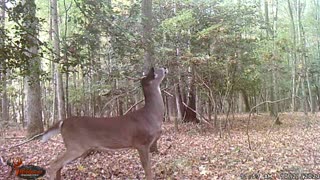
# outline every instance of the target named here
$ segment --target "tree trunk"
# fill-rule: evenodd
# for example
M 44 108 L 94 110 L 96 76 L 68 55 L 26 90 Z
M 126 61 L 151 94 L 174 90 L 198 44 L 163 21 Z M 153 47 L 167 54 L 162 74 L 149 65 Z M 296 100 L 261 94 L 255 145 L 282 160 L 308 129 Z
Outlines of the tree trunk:
M 298 23 L 300 39 L 300 43 L 302 46 L 302 51 L 301 56 L 303 68 L 303 78 L 304 80 L 302 82 L 306 81 L 307 83 L 308 92 L 309 96 L 308 98 L 306 97 L 304 99 L 304 111 L 305 115 L 307 115 L 308 109 L 307 110 L 308 103 L 307 99 L 310 99 L 309 100 L 310 109 L 314 114 L 313 106 L 313 102 L 312 93 L 309 80 L 308 71 L 306 48 L 306 44 L 305 33 L 303 25 L 301 20 L 302 16 L 302 13 L 305 7 L 299 0 L 298 15 Z M 306 96 L 305 93 L 306 91 L 305 85 L 303 82 L 302 87 L 303 91 L 303 95 Z
M 2 109 L 1 119 L 2 123 L 0 121 L 0 127 L 2 124 L 4 125 L 8 123 L 9 119 L 9 109 L 7 91 L 7 75 L 5 71 L 1 72 L 0 73 L 0 81 L 2 84 L 2 89 L 1 96 L 2 94 L 1 111 Z M 1 0 L 0 3 L 0 29 L 4 29 L 5 25 L 5 0 Z M 0 39 L 0 49 L 1 49 L 5 42 L 4 41 L 1 37 Z M 0 57 L 0 61 L 3 63 L 5 63 L 4 59 Z M 2 37 L 3 34 L 1 33 L 4 31 L 0 31 L 0 36 Z M 1 67 L 1 63 L 0 65 L 0 69 L 2 69 Z
M 316 90 L 315 91 L 317 100 L 314 101 L 316 107 L 313 107 L 319 111 L 320 111 L 320 90 L 318 85 L 320 84 L 320 74 L 316 75 L 315 86 Z M 315 16 L 314 18 L 317 23 L 316 29 L 317 31 L 318 32 L 320 31 L 319 25 L 320 23 L 320 2 L 318 0 L 314 0 L 315 12 Z M 317 47 L 315 55 L 315 57 L 320 57 L 320 37 L 319 32 L 317 35 Z M 317 104 L 318 106 L 318 108 L 316 108 Z
M 301 19 L 303 8 L 304 8 L 302 3 L 300 3 L 300 0 L 298 1 L 297 14 L 298 24 L 299 40 L 301 47 L 300 57 L 302 66 L 302 79 L 301 83 L 302 93 L 303 111 L 306 116 L 308 115 L 308 106 L 306 92 L 305 82 L 308 81 L 306 73 L 307 75 L 306 61 L 305 46 L 305 41 L 303 25 L 302 24 Z M 310 101 L 312 99 L 311 97 Z
M 250 106 L 249 99 L 247 93 L 245 89 L 241 89 L 241 92 L 245 107 L 245 112 L 249 112 L 250 110 Z
M 2 91 L 2 95 L 1 110 L 2 108 L 1 121 L 2 121 L 4 125 L 8 124 L 9 120 L 9 105 L 7 91 L 7 84 L 6 73 L 2 73 L 4 74 L 1 74 Z M 0 67 L 1 69 L 1 65 Z M 1 126 L 1 122 L 0 124 Z
M 275 16 L 273 19 L 272 24 L 273 22 L 273 26 L 271 27 L 269 19 L 269 5 L 268 0 L 265 0 L 265 11 L 266 29 L 267 38 L 269 39 L 270 37 L 271 36 L 273 44 L 272 56 L 274 57 L 276 56 L 275 43 L 275 38 L 277 17 L 277 12 L 278 4 L 276 0 L 275 13 L 274 11 Z M 270 81 L 271 85 L 270 88 L 270 99 L 271 101 L 275 101 L 277 98 L 277 92 L 276 85 L 277 87 L 276 80 L 276 67 L 275 60 L 273 57 L 271 60 L 271 72 Z M 274 117 L 277 117 L 278 115 L 278 108 L 277 104 L 273 103 L 275 104 L 270 104 L 270 115 Z
M 58 19 L 57 0 L 51 0 L 51 16 L 52 24 L 53 30 L 52 28 L 53 40 L 54 53 L 53 55 L 55 62 L 57 62 L 55 71 L 56 87 L 58 111 L 58 120 L 64 120 L 66 117 L 65 107 L 64 94 L 63 84 L 62 77 L 60 70 L 59 61 L 60 63 L 60 39 L 59 32 Z
M 214 99 L 214 127 L 217 131 L 218 127 L 218 112 L 219 114 L 218 105 L 218 99 L 216 96 Z
M 144 71 L 146 74 L 149 70 L 154 64 L 152 56 L 153 56 L 153 45 L 151 36 L 152 34 L 152 0 L 142 0 L 142 27 L 143 25 L 142 39 L 144 50 Z
M 22 109 L 18 112 L 20 112 L 20 116 L 19 120 L 22 124 L 23 129 L 25 126 L 25 103 L 24 99 L 25 101 L 24 85 L 24 81 L 21 81 L 20 85 L 20 89 L 19 93 L 20 95 L 19 100 L 19 104 L 21 108 Z
M 318 85 L 314 86 L 316 87 L 316 93 L 318 101 L 317 100 L 318 107 L 318 111 L 320 111 L 320 89 Z
M 56 87 L 55 70 L 55 63 L 53 60 L 50 65 L 51 65 L 51 76 L 52 80 L 51 82 L 53 98 L 52 99 L 51 122 L 49 120 L 48 123 L 44 125 L 46 126 L 50 126 L 56 122 L 57 121 L 56 116 L 57 103 L 56 96 Z M 53 35 L 52 31 L 53 27 L 53 22 L 52 18 L 53 18 L 51 15 L 53 10 L 50 7 L 50 13 L 49 34 L 49 38 L 53 43 Z M 52 57 L 54 58 L 54 56 L 52 53 Z
M 179 121 L 183 120 L 182 119 L 182 114 L 181 107 L 182 102 L 179 89 L 179 84 L 176 83 L 175 90 L 175 97 L 176 113 L 177 115 L 175 119 L 175 128 L 176 132 L 178 129 L 178 125 Z
M 64 47 L 64 61 L 66 62 L 67 66 L 67 71 L 65 74 L 66 81 L 65 86 L 65 95 L 66 113 L 66 117 L 70 117 L 72 113 L 71 112 L 71 105 L 69 102 L 69 70 L 68 55 L 67 51 L 68 47 L 66 37 L 67 39 L 68 27 L 68 22 L 69 17 L 68 13 L 72 5 L 72 1 L 69 6 L 70 7 L 67 7 L 66 2 L 66 0 L 64 0 L 64 9 L 65 13 L 64 24 L 64 38 L 66 38 L 62 41 L 64 41 L 63 49 Z
M 295 110 L 296 102 L 295 104 L 296 91 L 295 86 L 296 88 L 296 63 L 297 59 L 296 50 L 297 43 L 296 38 L 296 29 L 294 17 L 292 8 L 290 0 L 287 0 L 288 6 L 291 22 L 291 26 L 293 42 L 293 47 L 291 51 L 292 56 L 292 98 L 291 107 L 292 107 L 291 111 L 294 112 Z
M 189 122 L 198 123 L 200 122 L 198 118 L 197 120 L 197 116 L 196 111 L 197 111 L 196 106 L 196 94 L 195 77 L 195 69 L 193 66 L 191 69 L 192 78 L 191 76 L 190 89 L 188 95 L 188 107 L 185 107 L 185 115 L 184 122 Z M 193 110 L 195 111 L 192 111 Z
M 34 19 L 36 14 L 36 5 L 34 0 L 27 0 L 29 1 L 23 0 L 24 10 L 24 16 L 28 16 L 23 23 L 25 29 L 28 29 L 32 36 L 28 35 L 26 37 L 27 42 L 29 43 L 27 51 L 31 53 L 26 54 L 30 57 L 29 62 L 29 69 L 33 69 L 27 76 L 26 74 L 24 86 L 25 84 L 26 101 L 25 114 L 27 122 L 27 136 L 30 137 L 36 134 L 43 132 L 42 114 L 41 99 L 40 78 L 39 80 L 40 68 L 40 61 L 39 57 L 35 57 L 38 53 L 38 44 L 37 40 L 33 36 L 39 36 L 37 30 L 38 22 Z

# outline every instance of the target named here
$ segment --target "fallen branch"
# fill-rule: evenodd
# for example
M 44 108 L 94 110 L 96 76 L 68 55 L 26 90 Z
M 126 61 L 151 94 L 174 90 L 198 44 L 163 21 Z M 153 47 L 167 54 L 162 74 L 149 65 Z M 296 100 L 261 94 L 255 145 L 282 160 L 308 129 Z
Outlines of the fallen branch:
M 197 112 L 193 109 L 183 102 L 182 103 L 185 107 L 189 109 L 201 117 L 200 120 L 201 121 L 202 121 L 206 124 L 211 128 L 214 128 L 212 126 L 205 117 Z
M 20 136 L 17 136 L 13 137 L 6 137 L 3 139 L 24 139 L 26 137 Z
M 31 138 L 24 141 L 20 143 L 10 147 L 7 149 L 10 149 L 20 146 L 29 142 L 42 136 L 44 133 L 39 133 L 41 134 L 38 134 L 32 137 Z
M 288 98 L 279 99 L 281 100 L 271 101 L 266 101 L 262 102 L 255 106 L 251 108 L 249 115 L 249 117 L 247 123 L 247 128 L 246 132 L 249 148 L 251 151 L 252 149 L 250 139 L 249 132 L 249 128 L 251 117 L 251 113 L 252 115 L 253 110 L 260 106 L 264 104 L 272 104 L 284 101 L 293 98 L 291 97 L 286 97 Z

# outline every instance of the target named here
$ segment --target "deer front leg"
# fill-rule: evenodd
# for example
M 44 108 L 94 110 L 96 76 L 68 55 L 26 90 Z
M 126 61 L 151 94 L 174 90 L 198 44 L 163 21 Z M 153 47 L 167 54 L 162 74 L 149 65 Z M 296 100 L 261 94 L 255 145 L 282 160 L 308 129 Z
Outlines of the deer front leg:
M 61 170 L 63 166 L 70 162 L 79 157 L 84 153 L 80 152 L 74 151 L 69 151 L 67 150 L 64 154 L 51 164 L 49 169 L 48 172 L 49 177 L 50 175 L 50 180 L 60 180 L 61 178 Z
M 152 176 L 151 167 L 150 158 L 149 147 L 147 146 L 145 146 L 140 148 L 139 147 L 138 151 L 141 162 L 144 169 L 145 175 L 147 180 L 152 180 Z

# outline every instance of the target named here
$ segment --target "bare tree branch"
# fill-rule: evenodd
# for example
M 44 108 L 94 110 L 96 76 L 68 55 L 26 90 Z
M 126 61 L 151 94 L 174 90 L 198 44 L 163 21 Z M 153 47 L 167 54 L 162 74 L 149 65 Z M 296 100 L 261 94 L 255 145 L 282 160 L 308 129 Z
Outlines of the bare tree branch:
M 201 121 L 208 125 L 210 128 L 214 128 L 212 126 L 205 117 L 197 112 L 193 109 L 183 102 L 182 103 L 183 105 L 195 113 L 201 117 L 200 120 Z
M 126 114 L 132 110 L 133 108 L 145 100 L 141 100 L 137 102 L 128 109 L 124 114 Z M 162 91 L 168 95 L 172 97 L 173 97 L 173 95 L 165 90 L 165 89 L 169 89 L 167 88 L 165 88 L 160 91 Z
M 128 109 L 124 114 L 124 115 L 131 111 L 133 108 L 145 100 L 143 99 L 137 102 Z
M 124 96 L 128 94 L 130 94 L 138 89 L 136 88 L 133 89 L 133 90 L 125 92 L 116 96 L 112 98 L 107 102 L 106 102 L 101 111 L 100 117 L 101 116 L 103 116 L 105 112 L 104 109 L 111 103 L 118 98 Z
M 174 97 L 174 95 L 173 95 L 167 91 L 166 90 L 162 90 L 164 93 L 172 97 Z
M 266 101 L 262 102 L 251 108 L 249 115 L 249 117 L 247 123 L 247 128 L 246 133 L 249 147 L 250 151 L 252 149 L 250 139 L 249 132 L 249 128 L 251 117 L 251 115 L 254 110 L 255 109 L 260 106 L 267 103 L 268 104 L 272 104 L 281 102 L 292 98 L 293 97 L 289 97 L 281 99 L 274 101 Z

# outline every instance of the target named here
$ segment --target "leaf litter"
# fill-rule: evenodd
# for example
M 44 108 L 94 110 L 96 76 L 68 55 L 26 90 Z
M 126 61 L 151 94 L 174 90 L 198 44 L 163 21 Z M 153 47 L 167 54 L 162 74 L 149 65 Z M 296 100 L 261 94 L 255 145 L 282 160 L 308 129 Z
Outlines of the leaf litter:
M 152 167 L 156 179 L 227 179 L 282 179 L 286 176 L 308 173 L 309 177 L 320 177 L 320 120 L 319 115 L 309 115 L 307 121 L 304 115 L 298 113 L 292 114 L 281 114 L 280 119 L 284 124 L 278 126 L 272 124 L 273 120 L 265 114 L 253 116 L 249 130 L 252 150 L 248 148 L 246 132 L 246 125 L 247 115 L 236 115 L 232 121 L 230 130 L 224 129 L 221 134 L 216 130 L 206 129 L 205 125 L 179 124 L 179 132 L 175 131 L 173 122 L 164 122 L 163 133 L 158 143 L 160 153 L 151 155 Z M 77 179 L 81 180 L 106 179 L 144 179 L 144 173 L 136 150 L 130 149 L 126 150 L 98 151 L 91 152 L 88 156 L 80 158 L 65 166 L 62 170 L 62 179 Z M 26 135 L 24 131 L 11 129 L 5 132 L 0 145 L 0 149 L 5 149 L 0 155 L 6 159 L 16 157 L 21 157 L 24 164 L 31 164 L 48 169 L 49 163 L 63 153 L 65 149 L 60 134 L 44 144 L 36 140 L 17 148 L 5 150 L 9 147 L 23 141 L 25 139 L 12 137 L 22 137 Z M 8 167 L 0 166 L 0 179 L 18 179 L 13 175 L 8 177 Z

